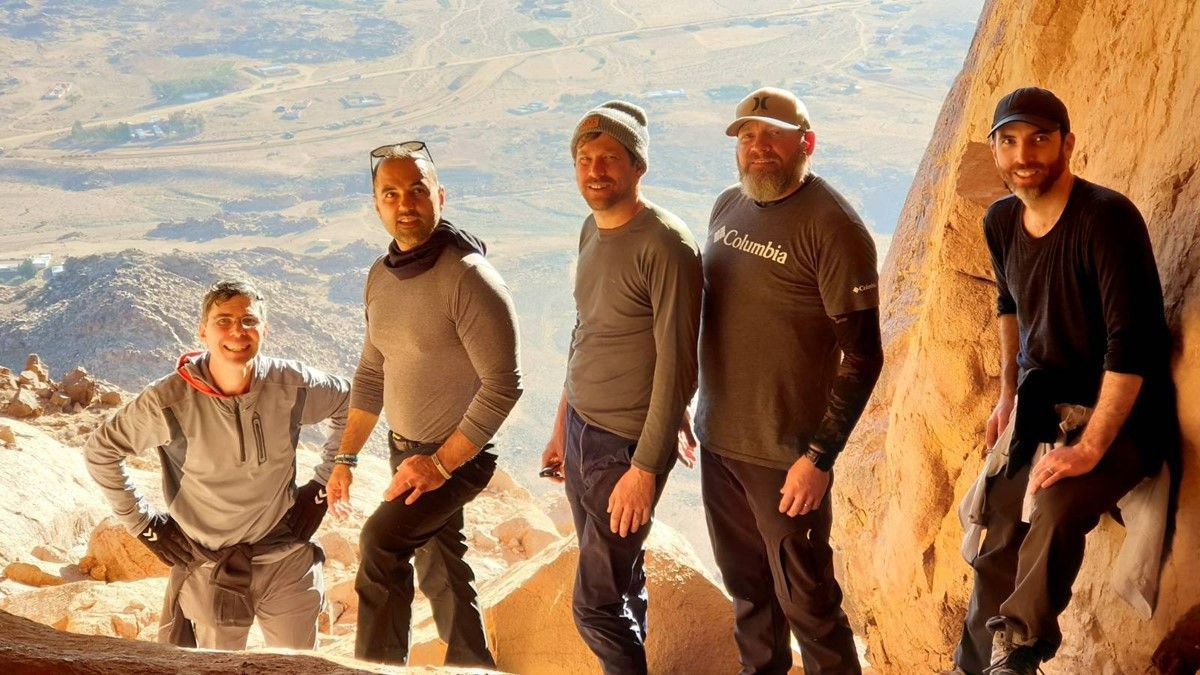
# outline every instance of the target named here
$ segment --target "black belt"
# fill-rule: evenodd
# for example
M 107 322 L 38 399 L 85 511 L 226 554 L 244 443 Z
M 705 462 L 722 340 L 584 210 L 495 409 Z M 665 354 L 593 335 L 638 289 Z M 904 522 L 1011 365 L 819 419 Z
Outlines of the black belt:
M 445 441 L 429 441 L 427 442 L 408 439 L 393 431 L 389 431 L 389 435 L 392 447 L 397 450 L 405 452 L 426 448 L 430 446 L 434 446 L 434 450 L 442 445 Z

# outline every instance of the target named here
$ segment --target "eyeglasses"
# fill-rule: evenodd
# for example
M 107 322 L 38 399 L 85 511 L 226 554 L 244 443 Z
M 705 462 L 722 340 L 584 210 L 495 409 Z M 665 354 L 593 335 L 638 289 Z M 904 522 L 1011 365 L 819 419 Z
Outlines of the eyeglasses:
M 239 325 L 245 331 L 251 331 L 256 330 L 262 325 L 262 320 L 255 316 L 247 315 L 240 318 L 229 316 L 222 316 L 218 317 L 213 320 L 214 325 L 223 330 L 227 330 L 232 329 L 235 325 Z
M 425 142 L 414 140 L 393 144 L 389 144 L 378 147 L 370 152 L 370 165 L 372 181 L 374 180 L 378 166 L 386 159 L 411 153 L 421 153 L 428 162 L 433 165 L 433 159 Z

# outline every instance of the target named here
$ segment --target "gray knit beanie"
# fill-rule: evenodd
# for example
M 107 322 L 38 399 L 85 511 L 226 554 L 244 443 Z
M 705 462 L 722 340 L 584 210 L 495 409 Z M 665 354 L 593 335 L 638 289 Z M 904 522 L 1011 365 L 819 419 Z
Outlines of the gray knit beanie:
M 632 103 L 616 100 L 604 103 L 585 114 L 578 124 L 571 139 L 571 157 L 575 158 L 578 142 L 581 137 L 592 132 L 601 132 L 611 136 L 620 143 L 639 160 L 643 166 L 648 166 L 648 150 L 649 136 L 645 111 L 640 107 Z

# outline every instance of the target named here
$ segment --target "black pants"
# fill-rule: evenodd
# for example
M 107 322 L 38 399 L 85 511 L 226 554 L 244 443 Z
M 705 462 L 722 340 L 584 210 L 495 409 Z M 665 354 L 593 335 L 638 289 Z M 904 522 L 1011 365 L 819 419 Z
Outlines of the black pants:
M 1143 479 L 1142 467 L 1134 446 L 1123 436 L 1119 436 L 1093 471 L 1078 477 L 1064 479 L 1036 494 L 1030 523 L 1020 522 L 1022 504 L 1031 467 L 1028 463 L 1009 479 L 1002 473 L 988 480 L 983 517 L 987 530 L 979 553 L 974 562 L 974 586 L 954 662 L 967 673 L 976 675 L 989 665 L 993 632 L 986 624 L 994 617 L 1013 629 L 1018 643 L 1035 645 L 1045 660 L 1053 656 L 1062 640 L 1057 618 L 1070 603 L 1071 588 L 1082 563 L 1086 534 L 1096 526 L 1101 515 L 1115 507 L 1117 501 Z
M 847 617 L 841 608 L 843 594 L 835 577 L 829 538 L 833 514 L 828 493 L 817 511 L 791 518 L 777 510 L 786 471 L 726 458 L 704 449 L 701 457 L 702 493 L 716 561 L 734 603 L 736 640 L 739 649 L 741 673 L 784 674 L 792 667 L 789 627 L 800 645 L 804 672 L 808 675 L 860 674 L 861 670 Z
M 649 532 L 650 523 L 624 538 L 611 532 L 607 506 L 613 487 L 631 466 L 630 460 L 636 442 L 588 424 L 568 406 L 565 445 L 566 491 L 579 541 L 580 553 L 572 603 L 575 624 L 584 642 L 598 658 L 605 674 L 645 674 L 647 670 L 644 642 L 647 631 L 647 597 L 643 567 L 643 544 Z M 666 473 L 659 476 L 654 501 L 655 505 L 665 484 Z
M 494 667 L 494 661 L 487 647 L 474 585 L 474 573 L 463 558 L 467 549 L 463 527 L 463 506 L 477 496 L 489 482 L 495 470 L 496 456 L 486 450 L 456 470 L 441 488 L 422 495 L 413 505 L 404 505 L 404 496 L 382 502 L 363 527 L 360 542 L 362 557 L 355 586 L 359 601 L 355 654 L 359 659 L 404 665 L 408 656 L 411 610 L 414 593 L 412 560 L 415 556 L 417 580 L 423 593 L 429 598 L 440 638 L 447 644 L 446 665 Z M 435 443 L 403 451 L 393 442 L 391 460 L 392 470 L 413 453 L 429 454 L 439 446 Z

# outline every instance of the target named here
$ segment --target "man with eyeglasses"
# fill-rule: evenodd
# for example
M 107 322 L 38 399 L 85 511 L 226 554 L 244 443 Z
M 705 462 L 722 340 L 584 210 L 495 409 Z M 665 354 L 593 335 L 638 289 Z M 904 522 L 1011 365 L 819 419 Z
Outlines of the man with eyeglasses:
M 987 529 L 982 544 L 965 551 L 975 571 L 973 590 L 955 660 L 958 674 L 1031 675 L 1056 652 L 1063 639 L 1056 618 L 1066 609 L 1083 557 L 1086 533 L 1145 477 L 1160 475 L 1164 460 L 1178 453 L 1178 430 L 1170 368 L 1171 345 L 1159 278 L 1144 219 L 1127 197 L 1073 175 L 1069 166 L 1075 142 L 1065 104 L 1050 91 L 1029 86 L 1014 91 L 998 101 L 988 138 L 997 170 L 1013 194 L 992 204 L 984 218 L 984 230 L 996 280 L 1001 373 L 999 399 L 985 427 L 989 457 L 968 522 Z M 1156 568 L 1161 549 L 1148 551 Z
M 700 378 L 697 431 L 702 450 L 702 492 L 715 559 L 735 606 L 735 633 L 743 673 L 786 673 L 792 666 L 789 627 L 799 644 L 804 672 L 809 675 L 857 674 L 861 670 L 834 569 L 830 537 L 833 516 L 830 495 L 834 464 L 866 404 L 882 367 L 875 246 L 872 237 L 854 210 L 830 184 L 809 170 L 816 139 L 806 107 L 788 91 L 770 87 L 756 90 L 740 102 L 725 135 L 736 137 L 736 160 L 740 183 L 722 192 L 713 206 L 704 258 L 705 294 L 700 349 Z
M 244 649 L 252 621 L 257 617 L 267 647 L 316 649 L 317 621 L 324 600 L 323 551 L 311 539 L 327 510 L 325 487 L 346 419 L 350 395 L 350 382 L 296 362 L 259 355 L 267 330 L 265 299 L 249 281 L 227 280 L 214 284 L 203 297 L 198 335 L 207 350 L 182 355 L 175 372 L 153 383 L 98 428 L 85 443 L 87 467 L 123 524 L 171 570 L 158 640 L 182 646 L 232 650 Z M 296 446 L 302 426 L 330 421 L 323 460 L 308 483 L 296 489 Z M 138 489 L 125 459 L 153 447 L 157 450 L 162 472 L 165 513 L 151 504 Z
M 577 312 L 568 358 L 566 382 L 550 441 L 543 455 L 543 475 L 565 485 L 581 550 L 571 606 L 578 632 L 600 662 L 605 673 L 646 673 L 647 598 L 643 548 L 652 514 L 676 459 L 681 422 L 696 385 L 696 349 L 702 281 L 699 253 L 690 231 L 678 217 L 642 197 L 639 180 L 646 173 L 649 138 L 645 111 L 630 102 L 610 101 L 586 113 L 575 128 L 570 147 L 578 189 L 591 211 L 581 229 L 574 295 Z
M 440 638 L 447 644 L 447 665 L 495 668 L 485 638 L 470 566 L 462 559 L 466 550 L 463 509 L 489 483 L 497 464 L 491 441 L 521 394 L 517 326 L 511 295 L 500 276 L 485 257 L 484 242 L 440 217 L 446 196 L 426 144 L 415 141 L 377 148 L 369 154 L 375 210 L 391 239 L 387 252 L 370 268 L 365 288 L 366 335 L 354 381 L 348 423 L 328 488 L 331 504 L 347 502 L 356 458 L 383 411 L 386 415 L 393 477 L 382 502 L 364 525 L 360 543 L 362 557 L 356 583 L 359 602 L 355 655 L 361 659 L 404 665 L 408 656 L 415 557 L 417 583 L 430 601 Z

